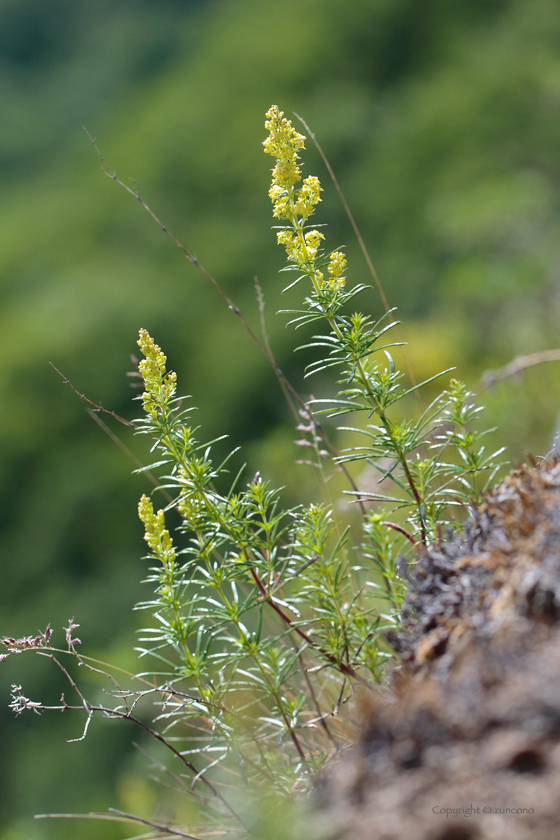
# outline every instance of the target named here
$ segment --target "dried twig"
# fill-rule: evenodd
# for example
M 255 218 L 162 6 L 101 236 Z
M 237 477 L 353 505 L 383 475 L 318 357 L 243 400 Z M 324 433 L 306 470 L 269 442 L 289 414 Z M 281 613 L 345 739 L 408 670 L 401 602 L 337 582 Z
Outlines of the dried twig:
M 55 818 L 78 819 L 97 819 L 111 821 L 131 823 L 138 823 L 146 825 L 156 829 L 162 834 L 168 836 L 188 838 L 191 840 L 203 840 L 199 836 L 188 833 L 176 828 L 157 822 L 126 813 L 113 808 L 108 808 L 110 813 L 92 812 L 85 814 L 57 813 L 47 814 L 39 814 L 35 815 L 34 819 Z
M 86 410 L 95 421 L 109 437 L 124 453 L 148 479 L 162 494 L 168 502 L 173 502 L 172 497 L 165 489 L 161 487 L 157 478 L 150 471 L 145 469 L 145 465 L 140 460 L 101 419 L 95 411 L 88 407 Z
M 61 699 L 61 705 L 54 707 L 43 707 L 62 711 L 82 709 L 86 711 L 87 717 L 86 722 L 82 736 L 71 741 L 78 741 L 84 739 L 94 712 L 99 712 L 108 718 L 129 720 L 142 729 L 169 749 L 184 765 L 193 775 L 198 776 L 199 772 L 193 764 L 162 735 L 130 712 L 89 703 L 69 673 L 54 655 L 45 652 L 41 653 L 54 661 L 64 674 L 72 687 L 76 692 L 82 702 L 82 706 L 72 706 L 66 703 L 63 695 Z M 244 823 L 241 817 L 212 783 L 203 774 L 199 779 L 243 827 Z
M 517 357 L 502 368 L 485 371 L 480 380 L 478 390 L 481 391 L 492 388 L 495 384 L 506 379 L 518 376 L 526 369 L 535 366 L 548 362 L 560 361 L 560 349 L 554 349 Z
M 63 373 L 51 362 L 48 362 L 61 377 L 63 379 L 63 383 L 67 385 L 83 400 L 89 405 L 94 412 L 104 413 L 112 417 L 124 425 L 136 429 L 135 424 L 129 421 L 112 411 L 104 408 L 103 406 L 94 402 L 85 396 L 85 394 L 79 392 Z

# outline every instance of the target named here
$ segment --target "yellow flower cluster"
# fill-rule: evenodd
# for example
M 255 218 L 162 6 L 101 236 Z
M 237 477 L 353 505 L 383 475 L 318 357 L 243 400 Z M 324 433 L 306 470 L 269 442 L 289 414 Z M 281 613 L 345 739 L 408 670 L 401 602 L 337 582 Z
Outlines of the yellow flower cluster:
M 297 199 L 294 206 L 295 214 L 305 220 L 313 214 L 315 205 L 320 201 L 320 195 L 321 188 L 319 179 L 315 176 L 308 176 L 303 182 L 302 188 L 296 192 Z
M 273 214 L 276 218 L 289 220 L 293 226 L 277 232 L 278 243 L 284 246 L 289 260 L 301 268 L 312 280 L 317 290 L 343 290 L 345 283 L 344 273 L 347 263 L 343 253 L 337 250 L 331 255 L 327 268 L 328 280 L 324 279 L 323 272 L 316 268 L 315 263 L 324 234 L 314 229 L 304 233 L 306 220 L 314 213 L 315 207 L 320 200 L 321 185 L 316 175 L 307 177 L 298 191 L 293 187 L 301 178 L 298 151 L 304 148 L 305 138 L 294 129 L 291 122 L 277 106 L 273 105 L 266 114 L 265 126 L 270 134 L 263 143 L 265 152 L 276 157 L 277 162 L 272 172 L 273 176 L 269 194 L 274 206 Z
M 176 373 L 172 372 L 166 375 L 166 357 L 162 350 L 153 340 L 145 329 L 140 329 L 139 334 L 138 345 L 146 358 L 140 362 L 139 370 L 143 378 L 146 391 L 143 395 L 143 405 L 145 410 L 154 420 L 157 416 L 157 409 L 168 402 L 175 393 L 176 385 Z
M 293 232 L 289 230 L 282 230 L 277 235 L 278 243 L 284 245 L 289 259 L 303 267 L 308 262 L 312 262 L 316 257 L 321 240 L 324 239 L 324 235 L 316 230 L 309 231 L 302 239 L 301 235 L 297 232 Z
M 297 152 L 305 147 L 305 138 L 294 129 L 290 121 L 286 119 L 277 106 L 273 105 L 266 114 L 265 128 L 271 132 L 263 143 L 265 152 L 277 158 L 277 162 L 273 172 L 273 184 L 283 189 L 288 188 L 301 179 L 300 168 L 297 164 L 298 157 Z
M 166 568 L 175 561 L 176 553 L 169 532 L 165 527 L 164 511 L 160 510 L 155 514 L 152 502 L 146 495 L 142 495 L 138 507 L 138 514 L 145 527 L 145 540 L 150 548 Z
M 305 179 L 301 188 L 294 192 L 294 186 L 301 178 L 297 152 L 305 147 L 305 138 L 294 129 L 290 120 L 286 119 L 283 112 L 273 105 L 266 114 L 265 128 L 270 132 L 263 144 L 265 152 L 274 156 L 277 161 L 272 173 L 272 184 L 269 191 L 269 195 L 274 206 L 273 215 L 279 219 L 288 219 L 298 228 L 314 211 L 314 207 L 320 200 L 320 183 L 318 177 L 310 176 Z M 302 222 L 298 224 L 298 216 Z
M 347 265 L 347 261 L 343 253 L 338 251 L 332 253 L 327 269 L 329 277 L 329 283 L 331 287 L 335 287 L 340 289 L 344 287 L 345 279 L 342 275 Z

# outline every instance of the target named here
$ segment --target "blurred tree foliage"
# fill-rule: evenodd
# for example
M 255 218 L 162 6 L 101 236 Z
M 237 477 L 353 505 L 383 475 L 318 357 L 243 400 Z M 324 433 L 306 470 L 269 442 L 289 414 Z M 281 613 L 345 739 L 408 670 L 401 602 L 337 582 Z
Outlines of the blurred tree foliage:
M 76 140 L 76 131 L 83 122 L 109 116 L 136 87 L 170 68 L 176 60 L 183 58 L 197 30 L 193 14 L 202 4 L 202 0 L 103 0 L 76 3 L 69 0 L 52 0 L 47 4 L 38 0 L 0 0 L 0 103 L 3 119 L 0 135 L 0 179 L 12 181 L 45 167 L 53 156 L 62 156 Z M 189 29 L 183 25 L 188 17 Z
M 391 305 L 398 305 L 415 372 L 422 377 L 452 363 L 474 384 L 484 368 L 558 344 L 560 239 L 560 6 L 553 0 L 282 0 L 224 0 L 204 3 L 175 0 L 51 0 L 1 0 L 0 5 L 0 60 L 2 124 L 0 135 L 0 259 L 2 360 L 0 418 L 1 632 L 30 634 L 50 621 L 57 630 L 73 614 L 87 648 L 134 668 L 132 604 L 143 596 L 144 550 L 134 508 L 145 481 L 130 477 L 131 465 L 47 364 L 50 360 L 90 397 L 131 418 L 137 413 L 126 376 L 139 327 L 143 325 L 166 350 L 184 391 L 192 392 L 205 438 L 226 432 L 244 446 L 244 457 L 297 498 L 304 468 L 292 466 L 294 432 L 273 375 L 218 296 L 128 195 L 104 177 L 80 126 L 85 123 L 122 179 L 134 177 L 143 196 L 170 228 L 219 280 L 258 330 L 253 276 L 258 274 L 266 297 L 267 328 L 281 366 L 304 388 L 291 355 L 292 336 L 274 314 L 280 303 L 282 255 L 270 230 L 269 163 L 262 154 L 263 114 L 272 102 L 305 116 L 329 156 L 368 244 Z M 62 687 L 46 666 L 39 674 L 37 659 L 13 658 L 2 666 L 2 840 L 75 837 L 76 825 L 26 820 L 32 813 L 126 807 L 145 790 L 128 750 L 131 731 L 104 723 L 86 743 L 65 745 L 81 725 L 76 719 L 10 719 L 6 706 L 10 681 L 21 682 L 30 695 L 47 703 Z M 560 404 L 557 368 L 551 364 L 528 372 L 522 384 L 501 385 L 485 399 L 515 462 L 528 449 L 545 452 Z M 368 282 L 366 268 L 319 158 L 308 142 L 307 172 L 320 175 L 325 189 L 320 215 L 330 224 L 329 242 L 347 244 L 351 279 Z M 118 837 L 109 824 L 81 823 L 80 837 Z M 117 427 L 128 446 L 144 458 L 140 444 Z M 372 311 L 382 311 L 372 293 Z

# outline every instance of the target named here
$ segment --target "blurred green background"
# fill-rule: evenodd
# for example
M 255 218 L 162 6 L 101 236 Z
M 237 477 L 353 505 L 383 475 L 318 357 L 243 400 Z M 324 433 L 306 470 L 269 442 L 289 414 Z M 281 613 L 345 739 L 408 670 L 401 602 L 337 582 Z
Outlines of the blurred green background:
M 148 483 L 130 475 L 133 465 L 85 412 L 83 405 L 47 364 L 53 361 L 80 391 L 131 419 L 138 413 L 127 376 L 139 326 L 148 328 L 178 372 L 182 392 L 192 394 L 205 440 L 227 432 L 252 469 L 286 487 L 286 501 L 301 501 L 309 483 L 304 468 L 295 466 L 294 430 L 275 378 L 217 293 L 125 192 L 104 176 L 81 125 L 94 135 L 109 165 L 127 182 L 134 178 L 143 196 L 167 225 L 218 279 L 258 332 L 259 322 L 253 279 L 258 274 L 265 295 L 268 333 L 280 365 L 305 394 L 325 390 L 327 382 L 303 383 L 293 335 L 276 309 L 297 304 L 297 292 L 280 301 L 282 251 L 275 246 L 268 193 L 270 159 L 262 155 L 263 115 L 271 103 L 302 114 L 317 134 L 348 198 L 392 306 L 397 306 L 414 371 L 420 378 L 452 365 L 474 387 L 485 369 L 503 366 L 515 356 L 557 347 L 560 318 L 560 4 L 552 0 L 193 0 L 0 0 L 0 236 L 1 332 L 0 469 L 1 635 L 29 634 L 51 622 L 61 645 L 63 623 L 75 615 L 85 651 L 135 670 L 133 604 L 146 596 L 144 550 L 135 505 Z M 86 742 L 65 744 L 80 733 L 80 718 L 13 716 L 7 709 L 10 682 L 21 683 L 33 700 L 55 702 L 64 686 L 47 661 L 25 654 L 0 664 L 0 840 L 127 837 L 111 823 L 33 821 L 32 814 L 48 811 L 84 812 L 115 807 L 147 814 L 157 805 L 157 788 L 147 786 L 148 762 L 130 746 L 137 734 L 124 725 L 98 721 Z M 485 392 L 486 420 L 502 429 L 493 442 L 507 444 L 512 463 L 548 450 L 560 405 L 559 366 L 549 363 Z M 331 247 L 346 244 L 352 281 L 369 282 L 366 267 L 320 158 L 308 142 L 306 172 L 319 174 L 325 189 L 319 211 Z M 147 446 L 113 424 L 114 431 L 145 461 Z M 381 315 L 380 301 L 374 293 L 362 305 Z

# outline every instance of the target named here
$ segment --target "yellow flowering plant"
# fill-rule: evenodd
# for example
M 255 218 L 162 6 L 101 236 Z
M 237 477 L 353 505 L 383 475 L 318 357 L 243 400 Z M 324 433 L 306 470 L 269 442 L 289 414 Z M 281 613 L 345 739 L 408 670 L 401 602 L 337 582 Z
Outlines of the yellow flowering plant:
M 290 322 L 298 328 L 316 321 L 326 321 L 330 329 L 328 334 L 317 335 L 300 349 L 317 349 L 328 354 L 307 367 L 308 376 L 330 368 L 342 368 L 342 388 L 336 399 L 313 401 L 315 413 L 327 412 L 330 416 L 365 412 L 368 420 L 375 415 L 377 423 L 342 429 L 366 438 L 366 443 L 349 448 L 339 455 L 338 462 L 365 461 L 376 468 L 382 476 L 378 484 L 388 481 L 392 486 L 391 495 L 350 490 L 359 500 L 389 502 L 394 508 L 407 510 L 410 542 L 421 541 L 424 545 L 435 538 L 442 525 L 460 527 L 450 508 L 457 505 L 477 503 L 493 479 L 499 466 L 496 461 L 503 449 L 488 455 L 478 443 L 484 433 L 467 432 L 466 427 L 479 411 L 472 406 L 472 396 L 458 380 L 451 380 L 449 390 L 436 397 L 416 420 L 391 419 L 389 408 L 449 371 L 444 371 L 419 384 L 405 386 L 388 349 L 401 343 L 397 341 L 386 343 L 386 335 L 398 324 L 393 320 L 386 323 L 389 312 L 375 323 L 362 313 L 346 314 L 345 307 L 355 296 L 368 288 L 362 284 L 346 290 L 346 258 L 340 250 L 324 253 L 320 247 L 325 236 L 315 229 L 307 230 L 308 221 L 320 199 L 321 184 L 315 176 L 306 177 L 301 188 L 297 188 L 301 175 L 298 152 L 303 149 L 305 139 L 277 107 L 273 105 L 267 113 L 266 127 L 270 133 L 264 144 L 265 152 L 276 157 L 269 194 L 273 205 L 273 215 L 289 223 L 277 233 L 278 242 L 286 248 L 289 263 L 286 269 L 298 271 L 297 283 L 306 276 L 311 282 L 311 290 L 304 300 L 304 308 L 292 312 L 296 317 Z M 381 365 L 374 355 L 384 350 L 386 363 Z M 379 462 L 389 459 L 389 468 Z
M 81 703 L 56 707 L 85 709 L 88 722 L 95 711 L 133 721 L 169 748 L 191 780 L 179 786 L 199 799 L 198 826 L 164 826 L 164 833 L 206 839 L 217 827 L 233 836 L 247 836 L 263 807 L 280 808 L 311 789 L 318 772 L 349 742 L 348 725 L 341 722 L 341 711 L 358 686 L 369 689 L 383 683 L 395 655 L 387 639 L 397 624 L 406 593 L 406 578 L 399 572 L 421 547 L 437 539 L 441 525 L 461 526 L 451 508 L 477 505 L 497 469 L 496 453 L 488 457 L 472 424 L 478 412 L 467 389 L 456 380 L 415 419 L 392 418 L 393 406 L 422 386 L 405 386 L 388 349 L 399 343 L 387 340 L 395 324 L 385 316 L 376 321 L 362 312 L 347 313 L 348 304 L 369 286 L 346 287 L 347 260 L 342 250 L 325 251 L 325 235 L 310 223 L 323 191 L 317 176 L 302 179 L 299 157 L 306 140 L 275 105 L 266 113 L 264 151 L 276 158 L 269 192 L 278 226 L 277 239 L 287 252 L 287 270 L 298 273 L 288 290 L 305 278 L 310 282 L 300 309 L 292 310 L 294 327 L 325 323 L 329 332 L 317 334 L 303 347 L 324 354 L 308 366 L 307 375 L 333 369 L 342 372 L 337 397 L 307 404 L 300 398 L 301 429 L 309 436 L 321 472 L 332 449 L 315 414 L 365 413 L 366 423 L 344 429 L 360 441 L 334 457 L 334 464 L 342 465 L 361 514 L 363 537 L 358 547 L 338 507 L 323 503 L 283 510 L 279 492 L 258 474 L 247 483 L 241 471 L 224 491 L 228 461 L 214 464 L 211 443 L 199 443 L 189 422 L 191 408 L 176 394 L 177 376 L 167 370 L 167 357 L 146 330 L 140 330 L 143 416 L 131 425 L 150 438 L 157 460 L 142 471 L 164 471 L 159 484 L 169 503 L 158 511 L 144 494 L 138 508 L 149 552 L 153 597 L 137 607 L 153 614 L 153 624 L 142 632 L 140 654 L 151 666 L 137 677 L 145 682 L 140 691 L 117 688 L 112 695 L 119 701 L 110 708 L 90 704 L 68 674 Z M 379 485 L 391 485 L 391 491 L 363 492 L 357 488 L 344 464 L 361 460 L 379 470 Z M 149 725 L 134 713 L 137 703 L 148 696 L 159 703 L 155 724 Z M 50 633 L 34 640 L 10 640 L 12 648 L 50 650 Z M 15 687 L 13 710 L 39 709 Z M 67 629 L 68 652 L 88 664 L 76 651 L 72 621 Z M 173 537 L 165 521 L 171 509 L 180 523 Z
M 480 435 L 466 429 L 476 414 L 469 392 L 456 380 L 417 420 L 391 420 L 390 407 L 421 386 L 404 387 L 390 355 L 386 337 L 395 323 L 373 322 L 364 313 L 345 314 L 345 306 L 367 286 L 346 287 L 346 258 L 341 250 L 323 252 L 324 234 L 310 224 L 322 191 L 317 176 L 302 179 L 298 153 L 304 149 L 304 139 L 275 105 L 266 114 L 264 150 L 275 158 L 269 195 L 280 227 L 276 235 L 298 277 L 288 289 L 306 277 L 312 284 L 301 309 L 294 312 L 295 327 L 325 320 L 330 333 L 315 336 L 305 348 L 327 349 L 327 357 L 310 364 L 308 374 L 333 367 L 343 369 L 343 390 L 326 404 L 330 414 L 364 411 L 380 423 L 352 430 L 370 440 L 339 455 L 334 461 L 364 460 L 377 467 L 381 458 L 391 463 L 380 474 L 400 493 L 366 495 L 404 512 L 399 524 L 388 521 L 389 512 L 365 508 L 365 494 L 350 488 L 363 508 L 363 545 L 353 548 L 348 529 L 334 508 L 321 503 L 286 512 L 280 508 L 279 495 L 258 475 L 244 487 L 238 475 L 228 493 L 217 492 L 216 481 L 226 466 L 214 467 L 209 446 L 198 444 L 175 405 L 175 375 L 166 372 L 164 354 L 143 330 L 138 342 L 146 358 L 139 366 L 147 389 L 142 398 L 147 418 L 138 426 L 155 440 L 164 459 L 151 466 L 172 465 L 164 481 L 182 521 L 178 530 L 188 540 L 182 549 L 174 549 L 161 512 L 155 514 L 146 496 L 139 505 L 152 560 L 156 599 L 140 606 L 153 610 L 159 625 L 145 633 L 143 655 L 155 654 L 166 665 L 168 685 L 185 685 L 192 702 L 168 701 L 166 716 L 176 728 L 205 716 L 208 742 L 197 749 L 205 755 L 211 750 L 213 771 L 218 776 L 237 763 L 252 788 L 282 797 L 307 790 L 320 766 L 331 759 L 345 739 L 338 720 L 340 708 L 359 685 L 380 684 L 394 655 L 385 638 L 395 623 L 407 589 L 396 559 L 435 539 L 441 522 L 458 522 L 444 512 L 462 495 L 467 504 L 476 504 L 497 467 L 478 445 Z M 381 349 L 388 362 L 382 367 L 373 357 Z M 316 421 L 310 412 L 308 431 L 316 432 Z

